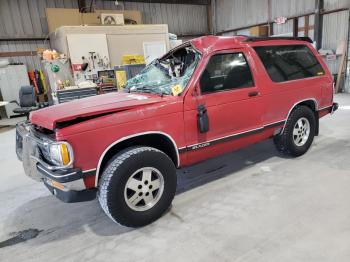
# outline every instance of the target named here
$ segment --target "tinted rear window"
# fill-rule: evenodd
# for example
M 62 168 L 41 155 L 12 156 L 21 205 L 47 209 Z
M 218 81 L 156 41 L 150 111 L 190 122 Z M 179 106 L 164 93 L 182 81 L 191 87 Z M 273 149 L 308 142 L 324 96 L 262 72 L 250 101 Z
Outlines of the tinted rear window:
M 264 65 L 272 81 L 277 82 L 282 82 L 292 80 L 300 79 L 317 76 L 324 75 L 324 71 L 317 59 L 308 47 L 304 45 L 289 45 L 285 46 L 264 46 L 254 47 L 254 48 Z

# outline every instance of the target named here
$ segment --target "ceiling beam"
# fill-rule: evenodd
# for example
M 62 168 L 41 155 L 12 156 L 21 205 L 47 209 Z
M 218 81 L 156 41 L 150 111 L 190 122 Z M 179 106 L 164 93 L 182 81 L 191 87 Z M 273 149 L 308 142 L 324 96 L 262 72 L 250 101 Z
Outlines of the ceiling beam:
M 30 37 L 15 37 L 1 36 L 0 41 L 45 41 L 45 40 L 49 41 L 49 37 L 47 36 Z
M 14 52 L 0 52 L 0 57 L 10 57 L 27 56 L 35 56 L 37 55 L 37 51 L 18 51 Z
M 121 0 L 117 0 L 122 3 L 125 2 L 136 2 L 155 3 L 159 3 L 178 4 L 184 4 L 201 5 L 210 5 L 211 1 L 212 0 L 125 0 L 127 1 Z M 103 0 L 106 1 L 116 1 L 114 0 Z

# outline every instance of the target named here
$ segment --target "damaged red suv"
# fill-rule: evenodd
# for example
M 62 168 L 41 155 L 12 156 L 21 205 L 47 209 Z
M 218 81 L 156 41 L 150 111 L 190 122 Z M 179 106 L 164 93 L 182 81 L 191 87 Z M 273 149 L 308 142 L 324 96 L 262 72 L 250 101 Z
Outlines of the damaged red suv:
M 272 137 L 279 152 L 298 157 L 310 148 L 314 138 L 319 132 L 319 119 L 337 109 L 338 105 L 333 102 L 333 79 L 326 66 L 307 38 L 255 38 L 242 36 L 230 37 L 205 36 L 186 42 L 150 64 L 138 75 L 128 81 L 124 91 L 77 100 L 31 112 L 30 121 L 17 125 L 16 144 L 17 155 L 23 162 L 25 174 L 44 183 L 54 195 L 66 203 L 94 199 L 96 195 L 105 213 L 114 221 L 126 226 L 135 227 L 143 226 L 156 220 L 168 209 L 175 195 L 177 182 L 176 168 L 187 166 L 258 142 Z

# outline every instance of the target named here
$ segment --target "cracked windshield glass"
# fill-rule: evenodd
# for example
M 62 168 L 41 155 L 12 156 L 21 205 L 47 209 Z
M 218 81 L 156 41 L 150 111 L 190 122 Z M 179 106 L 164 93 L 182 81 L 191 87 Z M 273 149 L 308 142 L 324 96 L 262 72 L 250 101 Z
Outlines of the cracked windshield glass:
M 168 54 L 162 59 L 156 59 L 142 70 L 139 74 L 127 81 L 125 88 L 126 91 L 130 92 L 153 93 L 161 95 L 171 95 L 176 96 L 182 93 L 186 86 L 200 58 L 200 54 L 191 47 L 185 47 Z

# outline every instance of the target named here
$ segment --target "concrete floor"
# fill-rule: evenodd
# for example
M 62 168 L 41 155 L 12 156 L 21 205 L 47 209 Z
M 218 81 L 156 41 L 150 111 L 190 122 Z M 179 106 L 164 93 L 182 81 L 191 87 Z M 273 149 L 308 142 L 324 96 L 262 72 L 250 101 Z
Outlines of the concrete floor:
M 296 261 L 350 261 L 350 95 L 337 95 L 336 99 L 342 106 L 333 117 L 328 116 L 321 120 L 321 134 L 316 139 L 311 150 L 305 155 L 297 159 L 282 158 L 276 151 L 271 141 L 267 141 L 240 151 L 217 158 L 184 170 L 179 171 L 179 192 L 174 201 L 171 210 L 155 223 L 141 229 L 133 230 L 113 224 L 104 214 L 96 201 L 72 204 L 62 203 L 49 194 L 44 186 L 25 177 L 20 163 L 16 159 L 14 151 L 14 129 L 0 134 L 0 261 L 191 261 L 275 261 L 279 262 Z M 16 243 L 19 231 L 31 229 L 29 237 L 38 236 L 23 243 Z
M 16 116 L 18 117 L 9 118 L 5 118 L 5 117 L 0 119 L 0 132 L 2 132 L 3 127 L 15 126 L 16 124 L 25 120 L 26 120 L 26 117 L 20 116 Z

